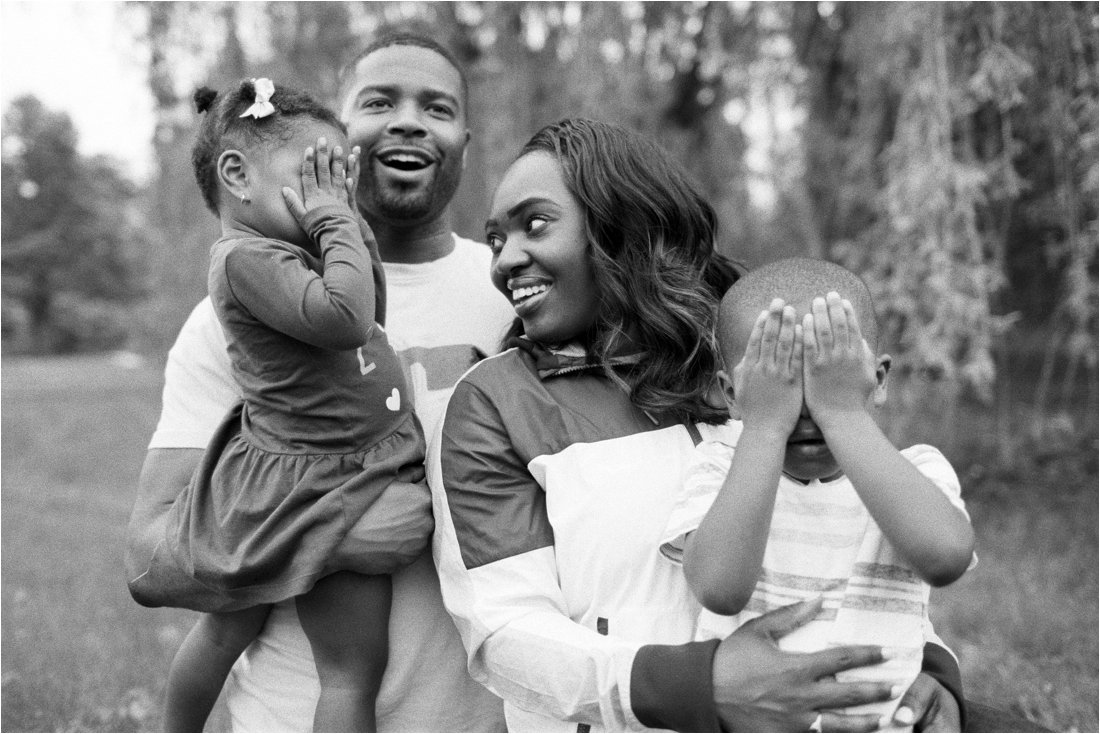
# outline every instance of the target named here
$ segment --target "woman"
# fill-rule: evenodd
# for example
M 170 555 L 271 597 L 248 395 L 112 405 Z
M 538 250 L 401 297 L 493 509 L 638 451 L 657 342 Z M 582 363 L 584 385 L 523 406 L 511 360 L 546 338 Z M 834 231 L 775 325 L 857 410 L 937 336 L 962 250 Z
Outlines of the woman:
M 428 458 L 436 524 L 434 547 L 445 599 L 467 647 L 472 674 L 505 700 L 510 731 L 634 730 L 648 727 L 693 731 L 741 730 L 874 729 L 875 718 L 822 713 L 818 710 L 888 698 L 889 685 L 836 683 L 831 673 L 881 661 L 879 648 L 842 648 L 803 656 L 780 654 L 769 639 L 811 618 L 817 607 L 803 604 L 761 618 L 753 629 L 720 642 L 691 643 L 699 607 L 678 569 L 657 553 L 658 541 L 681 480 L 684 462 L 701 435 L 736 432 L 724 412 L 707 400 L 718 359 L 710 336 L 715 304 L 736 274 L 714 251 L 715 215 L 665 153 L 644 138 L 612 125 L 571 119 L 542 129 L 525 147 L 498 187 L 485 233 L 493 252 L 492 280 L 513 302 L 518 319 L 505 352 L 474 367 L 458 384 Z M 905 704 L 922 717 L 933 700 L 945 726 L 959 726 L 953 696 L 924 674 Z M 925 662 L 957 682 L 957 667 L 946 649 L 932 647 Z

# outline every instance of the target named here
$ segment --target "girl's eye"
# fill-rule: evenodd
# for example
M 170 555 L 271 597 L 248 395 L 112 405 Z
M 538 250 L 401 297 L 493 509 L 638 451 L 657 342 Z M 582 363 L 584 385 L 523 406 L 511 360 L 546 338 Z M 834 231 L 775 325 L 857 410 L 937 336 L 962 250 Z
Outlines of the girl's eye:
M 545 228 L 548 223 L 548 219 L 540 215 L 535 215 L 528 220 L 526 228 L 528 234 L 536 234 Z

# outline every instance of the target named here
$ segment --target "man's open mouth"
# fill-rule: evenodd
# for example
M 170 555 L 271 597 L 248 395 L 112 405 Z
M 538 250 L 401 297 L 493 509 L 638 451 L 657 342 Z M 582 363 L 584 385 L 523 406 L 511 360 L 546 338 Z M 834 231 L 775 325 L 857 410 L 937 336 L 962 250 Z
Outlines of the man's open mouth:
M 430 156 L 425 153 L 418 151 L 393 151 L 384 153 L 378 156 L 378 160 L 384 165 L 391 168 L 402 171 L 415 171 L 422 170 L 430 166 L 433 162 Z

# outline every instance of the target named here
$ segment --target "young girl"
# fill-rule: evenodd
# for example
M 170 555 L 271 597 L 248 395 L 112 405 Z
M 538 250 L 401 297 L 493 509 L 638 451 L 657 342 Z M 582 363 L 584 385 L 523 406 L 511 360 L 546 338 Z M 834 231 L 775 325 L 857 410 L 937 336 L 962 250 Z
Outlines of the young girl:
M 176 500 L 148 571 L 130 584 L 135 597 L 144 604 L 180 606 L 206 612 L 179 649 L 169 675 L 165 722 L 168 731 L 201 731 L 232 664 L 263 627 L 270 603 L 293 597 L 316 661 L 321 688 L 313 725 L 317 731 L 374 731 L 374 701 L 386 663 L 390 588 L 389 571 L 417 556 L 432 529 L 425 526 L 419 547 L 386 548 L 374 540 L 353 548 L 340 546 L 363 515 L 388 503 L 429 503 L 423 480 L 423 435 L 408 403 L 401 367 L 380 326 L 383 282 L 376 252 L 369 252 L 353 209 L 359 150 L 342 159 L 347 133 L 333 113 L 309 97 L 259 78 L 223 96 L 203 87 L 194 98 L 204 118 L 191 158 L 204 200 L 221 221 L 222 236 L 212 247 L 208 286 L 244 400 L 219 427 L 188 489 Z

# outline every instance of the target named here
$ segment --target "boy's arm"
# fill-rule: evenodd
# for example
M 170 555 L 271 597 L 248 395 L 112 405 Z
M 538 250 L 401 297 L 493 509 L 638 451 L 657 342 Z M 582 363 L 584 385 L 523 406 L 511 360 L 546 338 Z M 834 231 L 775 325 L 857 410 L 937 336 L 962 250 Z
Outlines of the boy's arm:
M 888 440 L 865 407 L 872 394 L 879 403 L 885 398 L 885 364 L 878 365 L 861 335 L 852 305 L 833 292 L 825 299 L 817 298 L 803 322 L 806 404 L 843 472 L 848 476 L 867 509 L 890 543 L 924 580 L 935 587 L 952 583 L 964 573 L 972 558 L 974 534 L 965 515 L 953 506 L 940 489 L 917 469 Z
M 733 385 L 723 372 L 720 376 L 732 416 L 744 424 L 729 471 L 715 501 L 695 532 L 689 534 L 684 553 L 684 573 L 691 588 L 704 607 L 718 614 L 735 614 L 749 602 L 760 572 L 788 438 L 802 408 L 801 340 L 793 309 L 777 299 L 757 319 L 747 344 L 745 356 L 734 371 Z

